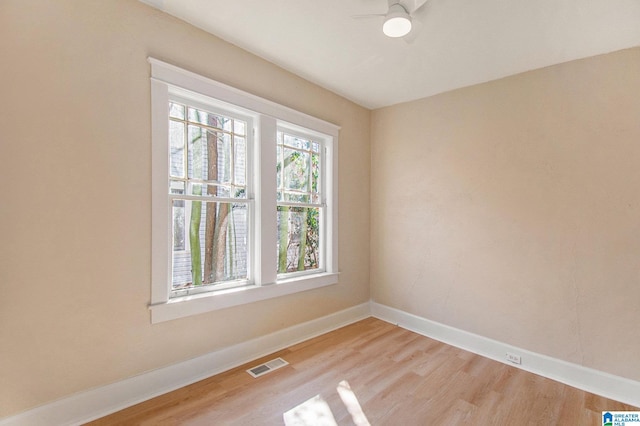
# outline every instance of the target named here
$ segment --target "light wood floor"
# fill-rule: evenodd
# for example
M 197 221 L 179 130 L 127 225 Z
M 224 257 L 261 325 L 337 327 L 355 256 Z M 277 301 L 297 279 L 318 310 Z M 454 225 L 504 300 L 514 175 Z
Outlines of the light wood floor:
M 310 403 L 299 406 L 317 396 L 329 406 L 328 420 L 332 417 L 338 425 L 364 424 L 358 414 L 358 403 L 370 425 L 601 425 L 601 410 L 639 410 L 634 407 L 600 397 L 436 341 L 373 318 L 370 318 L 291 347 L 259 360 L 137 405 L 91 423 L 97 425 L 284 425 L 283 413 L 307 415 L 323 406 L 316 405 L 305 411 Z M 291 364 L 256 379 L 244 370 L 279 356 Z M 336 388 L 344 381 L 349 385 L 357 403 L 341 397 Z

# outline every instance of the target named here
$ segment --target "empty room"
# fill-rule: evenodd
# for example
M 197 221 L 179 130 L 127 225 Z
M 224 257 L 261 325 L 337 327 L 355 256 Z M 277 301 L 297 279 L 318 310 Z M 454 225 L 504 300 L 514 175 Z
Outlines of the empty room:
M 421 0 L 0 0 L 0 236 L 0 426 L 99 425 L 640 425 L 640 3 L 636 0 L 499 1 Z

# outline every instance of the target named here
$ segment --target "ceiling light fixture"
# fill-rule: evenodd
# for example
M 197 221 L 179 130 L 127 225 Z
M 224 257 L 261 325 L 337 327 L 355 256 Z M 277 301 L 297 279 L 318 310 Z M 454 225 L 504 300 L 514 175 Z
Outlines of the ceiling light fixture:
M 409 33 L 412 27 L 411 18 L 408 12 L 401 4 L 398 3 L 391 6 L 388 12 L 385 16 L 383 27 L 384 34 L 393 38 L 402 37 Z

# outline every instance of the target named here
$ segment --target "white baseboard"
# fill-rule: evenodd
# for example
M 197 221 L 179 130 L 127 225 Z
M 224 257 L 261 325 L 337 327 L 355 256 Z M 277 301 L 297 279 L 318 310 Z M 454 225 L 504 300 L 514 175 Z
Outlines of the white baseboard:
M 370 316 L 370 303 L 365 303 L 327 316 L 294 326 L 189 360 L 123 380 L 112 384 L 85 391 L 5 419 L 0 419 L 0 426 L 24 426 L 78 425 L 104 416 L 157 396 L 188 385 L 298 343 L 355 322 Z
M 370 302 L 260 337 L 189 360 L 104 386 L 88 390 L 5 419 L 0 419 L 0 426 L 22 426 L 79 425 L 198 381 L 295 344 L 371 316 L 397 325 L 420 334 L 460 348 L 522 369 L 592 393 L 635 406 L 640 406 L 640 382 L 627 379 L 529 351 L 429 320 L 374 302 Z M 505 352 L 513 352 L 522 356 L 522 365 L 516 365 L 505 362 Z
M 533 352 L 445 325 L 371 301 L 371 308 L 372 316 L 434 339 L 483 356 L 536 374 L 600 396 L 635 406 L 640 408 L 640 382 L 631 380 Z M 505 358 L 506 352 L 516 353 L 522 357 L 522 364 L 518 365 L 507 362 Z

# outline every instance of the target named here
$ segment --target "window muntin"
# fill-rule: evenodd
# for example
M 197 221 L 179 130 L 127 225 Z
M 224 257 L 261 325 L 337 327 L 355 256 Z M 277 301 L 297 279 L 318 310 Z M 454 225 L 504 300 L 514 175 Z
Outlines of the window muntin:
M 188 101 L 172 98 L 169 102 L 169 179 L 168 188 L 173 220 L 172 227 L 171 286 L 170 298 L 246 284 L 250 277 L 249 252 L 250 236 L 249 232 L 250 204 L 247 194 L 247 130 L 250 119 L 234 117 L 191 105 Z
M 277 271 L 280 278 L 286 278 L 286 274 L 299 273 L 314 273 L 322 270 L 323 258 L 321 235 L 324 230 L 324 207 L 322 203 L 322 143 L 308 136 L 297 134 L 284 128 L 277 132 L 277 219 L 278 237 L 277 241 L 278 261 Z

